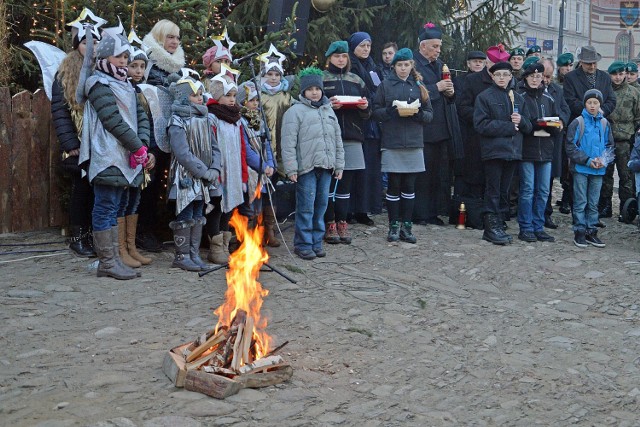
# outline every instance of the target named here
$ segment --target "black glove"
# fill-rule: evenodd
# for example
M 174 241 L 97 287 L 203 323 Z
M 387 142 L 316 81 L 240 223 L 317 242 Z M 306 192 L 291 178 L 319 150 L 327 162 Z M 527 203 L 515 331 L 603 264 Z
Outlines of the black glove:
M 395 118 L 399 117 L 399 113 L 398 112 L 397 107 L 392 105 L 393 106 L 390 106 L 386 107 L 386 111 L 390 118 Z

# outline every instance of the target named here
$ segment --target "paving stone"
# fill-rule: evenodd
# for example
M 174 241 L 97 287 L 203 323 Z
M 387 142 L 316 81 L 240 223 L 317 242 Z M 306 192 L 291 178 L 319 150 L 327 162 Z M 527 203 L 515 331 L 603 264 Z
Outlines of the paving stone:
M 144 427 L 201 427 L 202 423 L 192 418 L 181 416 L 162 416 L 160 417 L 156 417 L 149 420 L 144 421 L 143 426 Z
M 195 417 L 207 417 L 227 415 L 236 411 L 236 407 L 234 405 L 213 399 L 206 400 L 201 400 L 188 403 L 184 408 L 184 414 Z
M 112 335 L 116 334 L 122 331 L 121 329 L 116 327 L 110 326 L 111 327 L 106 327 L 97 331 L 94 333 L 95 337 L 101 339 L 106 337 Z
M 32 298 L 38 298 L 44 296 L 44 292 L 36 290 L 22 289 L 14 289 L 7 291 L 7 296 L 13 298 L 23 298 L 27 299 Z

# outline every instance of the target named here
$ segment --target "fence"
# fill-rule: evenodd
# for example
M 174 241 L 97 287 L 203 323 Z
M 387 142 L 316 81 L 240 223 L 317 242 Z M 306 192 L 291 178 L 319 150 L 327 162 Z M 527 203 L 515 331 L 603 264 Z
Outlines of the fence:
M 42 88 L 33 94 L 27 91 L 23 91 L 11 97 L 8 87 L 0 89 L 0 233 L 30 231 L 65 224 L 66 218 L 60 205 L 59 149 L 52 123 L 50 111 L 50 102 Z

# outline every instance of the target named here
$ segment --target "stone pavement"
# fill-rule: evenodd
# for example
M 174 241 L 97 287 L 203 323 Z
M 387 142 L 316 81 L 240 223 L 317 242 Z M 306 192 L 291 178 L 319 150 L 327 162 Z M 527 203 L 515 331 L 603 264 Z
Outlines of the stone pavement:
M 223 401 L 173 387 L 161 370 L 163 356 L 170 348 L 193 339 L 216 323 L 212 310 L 221 304 L 226 284 L 221 271 L 199 278 L 196 274 L 170 269 L 171 253 L 158 254 L 140 279 L 124 282 L 97 278 L 87 269 L 88 261 L 67 254 L 0 264 L 0 425 L 13 426 L 290 426 L 530 426 L 535 425 L 640 426 L 640 322 L 639 314 L 640 242 L 637 227 L 610 220 L 600 234 L 608 247 L 579 249 L 573 245 L 569 216 L 554 214 L 561 229 L 551 231 L 558 242 L 527 244 L 516 240 L 504 248 L 481 241 L 481 230 L 457 230 L 453 227 L 415 226 L 419 244 L 387 244 L 384 216 L 375 217 L 377 227 L 355 226 L 353 245 L 328 246 L 325 259 L 308 261 L 291 258 L 284 247 L 273 250 L 271 262 L 299 280 L 292 285 L 274 273 L 262 273 L 260 280 L 270 292 L 263 305 L 275 343 L 290 342 L 280 353 L 295 368 L 291 382 L 258 390 L 245 390 Z M 60 239 L 54 231 L 0 236 L 0 244 Z M 292 241 L 292 229 L 284 231 L 288 242 Z M 1 255 L 0 262 L 19 257 Z

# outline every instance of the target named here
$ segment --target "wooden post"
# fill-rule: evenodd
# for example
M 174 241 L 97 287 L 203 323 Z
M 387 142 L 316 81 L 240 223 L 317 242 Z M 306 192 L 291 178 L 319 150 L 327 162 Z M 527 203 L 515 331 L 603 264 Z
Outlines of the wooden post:
M 29 166 L 29 170 L 25 172 L 31 175 L 29 190 L 31 195 L 29 207 L 32 218 L 30 229 L 42 229 L 48 227 L 49 223 L 48 219 L 51 202 L 49 191 L 49 145 L 51 114 L 49 101 L 43 89 L 38 89 L 33 96 L 32 103 L 31 127 L 32 133 Z
M 27 91 L 23 91 L 13 96 L 12 100 L 13 124 L 12 130 L 11 165 L 12 185 L 11 194 L 13 206 L 12 207 L 12 231 L 27 231 L 31 229 L 31 223 L 33 215 L 29 210 L 31 197 L 30 190 L 30 183 L 32 179 L 37 179 L 29 174 L 30 152 L 32 136 L 31 127 L 31 93 Z
M 13 210 L 12 189 L 11 158 L 13 121 L 11 111 L 11 98 L 9 88 L 3 86 L 0 90 L 0 233 L 7 233 L 12 231 L 12 212 Z

